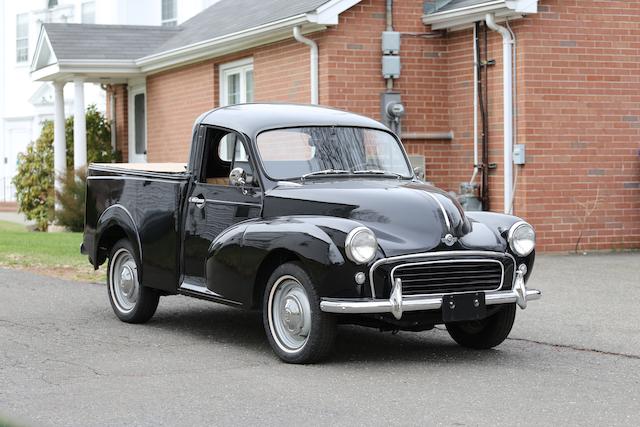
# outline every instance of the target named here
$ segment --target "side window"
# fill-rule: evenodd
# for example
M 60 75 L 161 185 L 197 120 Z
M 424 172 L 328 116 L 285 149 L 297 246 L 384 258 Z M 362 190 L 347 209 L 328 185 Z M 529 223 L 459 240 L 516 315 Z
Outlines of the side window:
M 229 179 L 229 174 L 234 167 L 241 167 L 247 173 L 247 184 L 254 185 L 253 172 L 247 152 L 240 137 L 235 133 L 222 130 L 212 129 L 207 129 L 205 137 L 205 142 L 203 164 L 200 182 L 215 185 L 222 185 L 227 186 L 231 185 Z

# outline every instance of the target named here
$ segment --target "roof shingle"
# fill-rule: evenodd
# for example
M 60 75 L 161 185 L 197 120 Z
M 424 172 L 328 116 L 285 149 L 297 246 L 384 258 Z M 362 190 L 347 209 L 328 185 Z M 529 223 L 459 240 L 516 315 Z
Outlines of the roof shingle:
M 82 59 L 109 60 L 134 60 L 151 53 L 160 45 L 181 31 L 177 28 L 154 26 L 104 25 L 56 23 L 42 24 L 58 60 Z

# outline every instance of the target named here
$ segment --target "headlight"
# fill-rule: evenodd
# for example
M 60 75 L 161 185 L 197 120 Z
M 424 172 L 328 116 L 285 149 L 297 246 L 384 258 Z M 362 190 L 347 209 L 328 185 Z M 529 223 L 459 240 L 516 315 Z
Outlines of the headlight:
M 377 249 L 377 241 L 373 232 L 369 229 L 365 227 L 358 227 L 349 232 L 345 241 L 345 249 L 347 257 L 352 261 L 358 264 L 364 264 L 370 262 L 375 256 Z
M 512 226 L 509 231 L 508 236 L 509 245 L 514 253 L 522 257 L 529 255 L 535 247 L 535 232 L 532 226 L 525 222 L 519 221 Z

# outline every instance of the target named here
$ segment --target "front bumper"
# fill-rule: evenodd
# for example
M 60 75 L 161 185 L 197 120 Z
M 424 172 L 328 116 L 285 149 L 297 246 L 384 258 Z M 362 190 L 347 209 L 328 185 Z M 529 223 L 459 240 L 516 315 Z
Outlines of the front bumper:
M 396 279 L 389 299 L 354 299 L 322 298 L 320 307 L 323 312 L 345 314 L 391 313 L 398 319 L 402 318 L 402 313 L 406 311 L 416 311 L 439 310 L 442 305 L 443 295 L 431 295 L 403 297 L 402 292 L 402 284 L 400 279 Z M 485 305 L 491 305 L 517 303 L 522 309 L 526 308 L 528 301 L 541 299 L 541 291 L 533 289 L 527 289 L 524 280 L 522 273 L 518 270 L 512 289 L 507 291 L 493 291 L 485 293 Z

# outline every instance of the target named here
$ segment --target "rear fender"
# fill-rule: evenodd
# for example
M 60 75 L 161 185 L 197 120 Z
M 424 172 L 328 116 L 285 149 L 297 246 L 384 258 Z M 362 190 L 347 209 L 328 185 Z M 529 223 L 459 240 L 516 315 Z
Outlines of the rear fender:
M 130 212 L 123 206 L 119 204 L 114 204 L 104 210 L 97 222 L 96 229 L 96 244 L 94 248 L 94 253 L 91 254 L 94 261 L 94 267 L 98 267 L 104 261 L 105 257 L 98 257 L 100 246 L 104 245 L 103 237 L 107 237 L 108 233 L 116 228 L 120 228 L 136 250 L 135 257 L 139 267 L 142 268 L 142 248 L 137 227 Z M 143 273 L 141 270 L 139 274 L 141 278 Z M 110 248 L 107 248 L 107 256 Z

